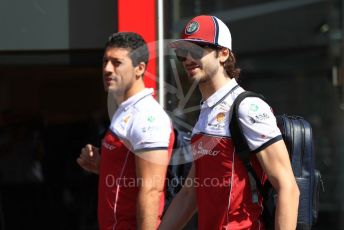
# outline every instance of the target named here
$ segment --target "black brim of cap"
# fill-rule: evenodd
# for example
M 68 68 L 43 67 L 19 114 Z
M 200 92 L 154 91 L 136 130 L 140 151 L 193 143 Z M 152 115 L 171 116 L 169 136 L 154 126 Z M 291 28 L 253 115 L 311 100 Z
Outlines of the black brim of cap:
M 212 44 L 214 43 L 210 43 L 210 42 L 198 39 L 179 39 L 175 40 L 169 43 L 168 46 L 171 48 L 177 48 L 184 47 L 190 45 L 191 42 L 192 44 L 197 43 Z

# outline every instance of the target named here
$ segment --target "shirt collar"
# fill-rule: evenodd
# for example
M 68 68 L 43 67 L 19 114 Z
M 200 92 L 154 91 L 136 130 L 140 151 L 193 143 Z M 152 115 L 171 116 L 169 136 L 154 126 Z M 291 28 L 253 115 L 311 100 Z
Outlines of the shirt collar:
M 151 88 L 145 88 L 145 89 L 130 97 L 128 99 L 121 103 L 119 107 L 124 108 L 122 109 L 127 110 L 130 106 L 134 105 L 139 101 L 147 96 L 149 96 L 153 94 L 154 90 Z
M 234 78 L 227 83 L 210 96 L 207 100 L 202 103 L 201 107 L 203 108 L 208 107 L 212 107 L 225 97 L 234 87 L 238 86 L 238 84 Z

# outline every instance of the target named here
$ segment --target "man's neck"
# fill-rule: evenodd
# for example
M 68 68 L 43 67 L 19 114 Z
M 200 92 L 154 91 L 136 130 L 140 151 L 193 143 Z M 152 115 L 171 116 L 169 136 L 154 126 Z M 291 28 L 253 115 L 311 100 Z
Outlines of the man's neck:
M 205 81 L 199 83 L 199 88 L 202 95 L 202 100 L 204 101 L 206 100 L 213 94 L 223 86 L 229 82 L 232 79 L 223 74 L 209 78 Z
M 134 85 L 129 89 L 124 92 L 123 92 L 119 94 L 114 94 L 114 98 L 116 102 L 117 105 L 121 105 L 120 104 L 128 99 L 133 96 L 145 89 L 145 86 L 142 80 L 142 83 L 137 83 Z

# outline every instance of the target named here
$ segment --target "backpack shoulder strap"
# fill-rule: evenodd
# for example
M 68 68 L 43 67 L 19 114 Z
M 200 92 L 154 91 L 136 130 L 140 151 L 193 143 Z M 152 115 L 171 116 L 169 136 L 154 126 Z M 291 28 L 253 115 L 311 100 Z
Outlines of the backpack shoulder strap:
M 240 126 L 239 115 L 239 106 L 240 104 L 245 98 L 250 97 L 257 97 L 263 99 L 261 100 L 265 100 L 265 98 L 260 94 L 258 94 L 254 92 L 248 91 L 244 91 L 236 97 L 231 107 L 229 117 L 230 117 L 230 121 L 229 126 L 232 138 L 235 145 L 236 151 L 238 153 L 242 156 L 248 159 L 250 151 L 245 137 L 244 136 L 241 125 Z
M 262 95 L 252 92 L 248 91 L 244 91 L 236 97 L 231 107 L 229 116 L 230 118 L 229 127 L 233 143 L 234 143 L 236 153 L 240 158 L 248 172 L 252 194 L 252 202 L 258 202 L 257 189 L 258 188 L 261 195 L 265 198 L 268 196 L 265 190 L 261 184 L 249 160 L 251 152 L 248 145 L 247 141 L 243 133 L 242 127 L 241 127 L 239 119 L 239 105 L 245 98 L 250 97 L 256 97 L 266 100 Z

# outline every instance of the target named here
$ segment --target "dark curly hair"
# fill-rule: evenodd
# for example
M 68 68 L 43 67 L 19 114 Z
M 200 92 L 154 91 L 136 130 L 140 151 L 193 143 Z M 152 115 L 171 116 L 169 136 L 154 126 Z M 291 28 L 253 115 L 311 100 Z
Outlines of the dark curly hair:
M 140 63 L 143 62 L 147 65 L 149 57 L 149 53 L 147 45 L 145 41 L 139 34 L 132 32 L 118 32 L 109 36 L 108 40 L 106 44 L 106 48 L 122 48 L 129 49 L 130 51 L 130 57 L 134 66 L 136 66 Z
M 240 75 L 241 69 L 237 67 L 236 60 L 236 59 L 233 52 L 230 49 L 229 51 L 229 56 L 227 60 L 223 63 L 222 63 L 227 74 L 230 78 L 235 78 L 237 81 Z M 217 55 L 221 48 L 220 46 L 217 50 Z

